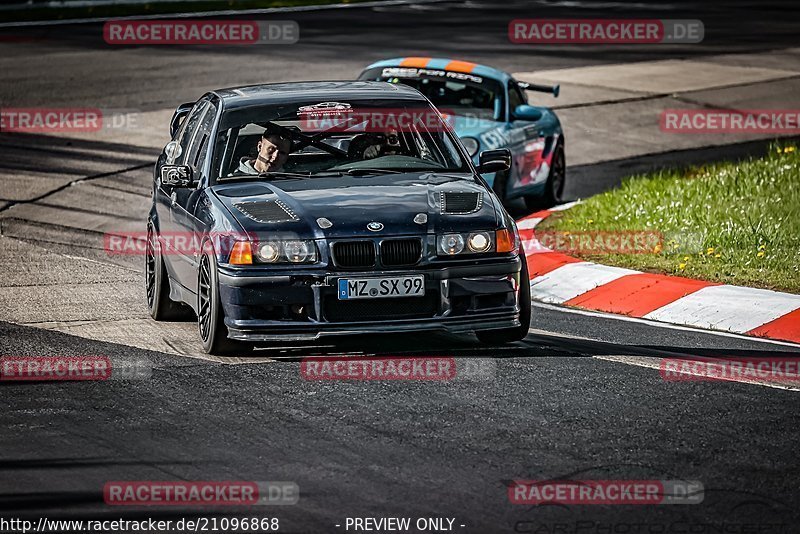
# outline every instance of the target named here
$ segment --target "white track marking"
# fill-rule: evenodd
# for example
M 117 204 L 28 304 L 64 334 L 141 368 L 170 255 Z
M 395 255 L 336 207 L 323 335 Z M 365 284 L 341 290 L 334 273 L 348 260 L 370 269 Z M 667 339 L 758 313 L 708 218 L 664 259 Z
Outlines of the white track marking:
M 659 370 L 661 365 L 661 358 L 655 357 L 616 355 L 592 356 L 596 359 Z M 800 386 L 791 386 L 770 382 L 765 380 L 751 379 L 726 378 L 692 383 L 702 383 L 711 386 L 721 382 L 735 382 L 790 391 L 800 392 Z M 717 359 L 709 359 L 712 361 L 725 361 Z M 677 382 L 674 384 L 680 384 L 685 382 Z
M 729 332 L 702 329 L 695 327 L 671 324 L 658 322 L 651 320 L 607 313 L 567 307 L 539 302 L 533 302 L 534 307 L 538 307 L 555 311 L 600 318 L 630 322 L 647 325 L 653 327 L 691 332 L 716 336 L 733 338 L 738 340 L 777 345 L 800 349 L 800 344 L 784 341 L 780 341 L 766 338 L 750 336 Z M 559 336 L 563 334 L 551 332 L 548 334 Z M 593 341 L 600 341 L 594 338 Z
M 540 218 L 529 218 L 521 221 L 517 223 L 518 230 L 528 230 L 533 229 L 544 219 Z
M 531 294 L 533 299 L 549 303 L 562 303 L 597 287 L 603 285 L 630 274 L 639 274 L 633 270 L 584 262 L 566 264 L 544 275 L 536 277 L 531 280 Z
M 759 289 L 723 285 L 706 287 L 662 307 L 644 316 L 647 319 L 743 333 L 755 329 L 800 307 L 800 296 Z
M 553 70 L 541 70 L 536 73 L 536 79 L 543 84 L 563 83 L 644 93 L 668 95 L 674 93 L 681 93 L 749 83 L 767 82 L 794 76 L 799 72 L 795 70 L 766 68 L 755 66 L 741 66 L 722 64 L 711 61 L 702 61 L 686 59 L 657 60 L 576 67 Z
M 579 198 L 578 200 L 559 205 L 556 206 L 548 209 L 548 211 L 561 211 L 566 210 L 582 202 Z

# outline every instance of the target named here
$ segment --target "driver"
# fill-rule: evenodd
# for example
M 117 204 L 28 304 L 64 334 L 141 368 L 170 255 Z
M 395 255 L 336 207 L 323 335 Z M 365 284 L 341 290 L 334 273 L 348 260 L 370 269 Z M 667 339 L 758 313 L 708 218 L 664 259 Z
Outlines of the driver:
M 375 143 L 366 148 L 363 155 L 363 159 L 371 159 L 382 156 L 401 154 L 402 150 L 397 129 L 391 129 L 385 134 L 379 134 L 376 136 Z
M 292 143 L 289 138 L 276 133 L 270 133 L 265 131 L 257 146 L 258 152 L 255 159 L 246 156 L 241 159 L 236 173 L 255 175 L 267 172 L 279 171 L 287 161 L 291 148 Z

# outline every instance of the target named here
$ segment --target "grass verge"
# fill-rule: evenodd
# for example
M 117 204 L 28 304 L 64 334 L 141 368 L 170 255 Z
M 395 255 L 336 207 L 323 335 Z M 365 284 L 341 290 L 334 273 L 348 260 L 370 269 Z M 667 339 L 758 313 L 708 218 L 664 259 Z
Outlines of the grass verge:
M 603 264 L 724 283 L 800 293 L 800 149 L 794 144 L 774 143 L 765 157 L 733 163 L 726 162 L 677 170 L 666 170 L 626 179 L 620 187 L 593 197 L 569 210 L 555 214 L 544 221 L 537 229 L 557 232 L 638 231 L 655 231 L 664 238 L 651 249 L 637 254 L 585 254 L 566 251 L 572 255 Z

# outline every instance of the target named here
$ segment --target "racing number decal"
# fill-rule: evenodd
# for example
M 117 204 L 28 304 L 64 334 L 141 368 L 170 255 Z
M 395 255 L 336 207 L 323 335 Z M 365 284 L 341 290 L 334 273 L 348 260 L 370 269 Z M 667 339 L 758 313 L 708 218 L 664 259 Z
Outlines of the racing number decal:
M 507 144 L 508 140 L 502 131 L 498 129 L 494 129 L 484 133 L 480 136 L 481 140 L 484 144 L 489 150 L 493 150 L 503 146 Z

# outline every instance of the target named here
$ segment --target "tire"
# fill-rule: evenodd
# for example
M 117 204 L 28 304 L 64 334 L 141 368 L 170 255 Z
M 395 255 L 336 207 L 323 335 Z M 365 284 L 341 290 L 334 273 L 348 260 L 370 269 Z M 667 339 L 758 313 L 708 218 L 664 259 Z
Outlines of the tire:
M 201 259 L 198 271 L 198 298 L 197 309 L 198 331 L 204 352 L 213 355 L 222 355 L 245 354 L 252 352 L 252 345 L 235 341 L 228 338 L 228 330 L 224 323 L 224 312 L 220 303 L 217 264 L 213 251 L 204 253 Z
M 552 159 L 552 165 L 545 186 L 545 190 L 543 196 L 525 196 L 524 198 L 527 208 L 534 211 L 539 209 L 548 208 L 561 203 L 566 180 L 566 173 L 565 156 L 563 143 L 560 139 L 556 145 Z
M 528 274 L 527 261 L 523 251 L 521 256 L 522 264 L 522 268 L 520 272 L 520 292 L 519 296 L 520 306 L 520 326 L 511 328 L 494 330 L 480 331 L 476 332 L 477 337 L 480 342 L 486 344 L 502 344 L 523 340 L 527 335 L 530 327 L 531 313 L 530 280 Z
M 169 283 L 168 276 L 159 247 L 156 246 L 156 235 L 153 225 L 149 222 L 147 230 L 147 239 L 145 257 L 145 270 L 146 302 L 150 316 L 157 321 L 171 321 L 185 319 L 189 314 L 189 308 L 179 303 L 172 301 L 169 296 Z

